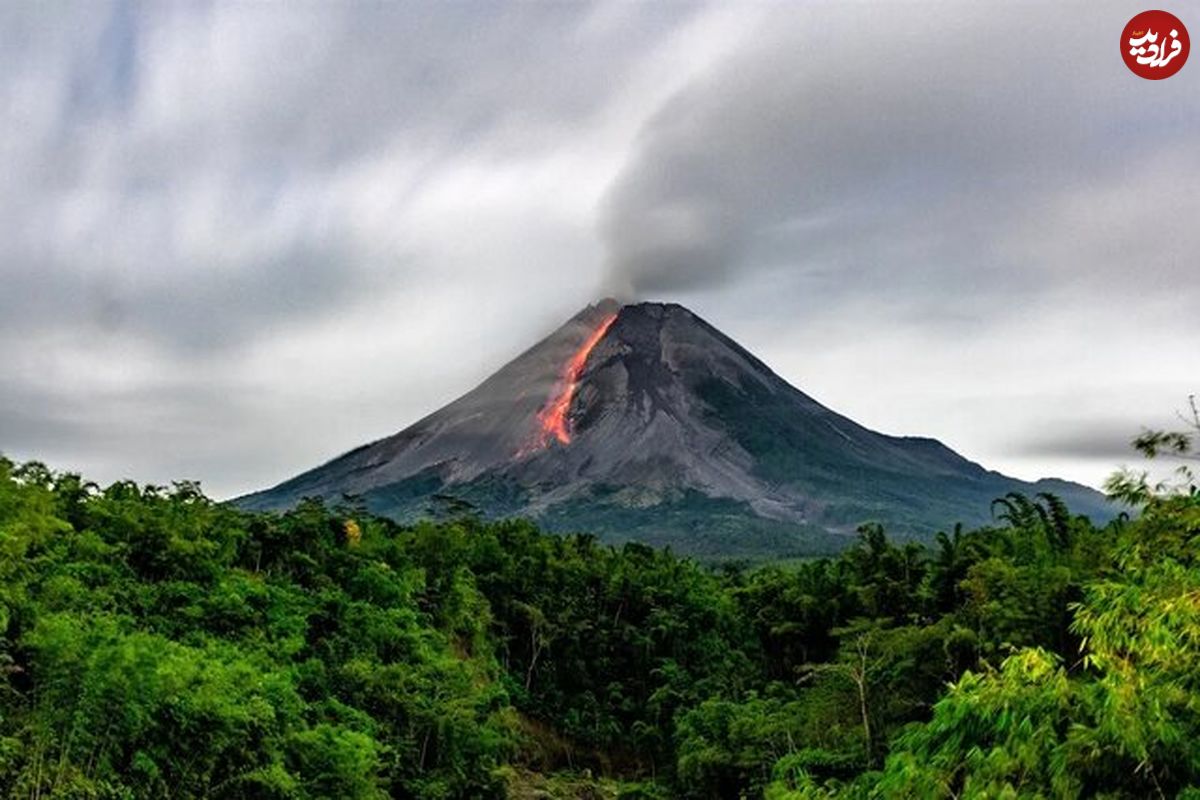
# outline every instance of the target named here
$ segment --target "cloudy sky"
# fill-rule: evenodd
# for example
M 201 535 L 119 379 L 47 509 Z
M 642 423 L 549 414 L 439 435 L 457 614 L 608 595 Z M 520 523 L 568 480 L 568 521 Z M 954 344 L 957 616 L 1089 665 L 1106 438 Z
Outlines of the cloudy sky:
M 1096 484 L 1129 456 L 1125 442 L 1143 426 L 1168 423 L 1200 384 L 1200 56 L 1167 81 L 1139 80 L 1121 63 L 1118 36 L 1140 3 L 803 3 L 694 5 L 681 3 L 100 3 L 0 4 L 0 452 L 81 471 L 98 480 L 198 478 L 218 498 L 267 486 L 358 444 L 397 431 L 466 390 L 586 303 L 606 294 L 684 302 L 819 401 L 879 431 L 935 436 L 974 460 L 1024 478 L 1054 474 Z M 1200 12 L 1175 11 L 1200 35 Z

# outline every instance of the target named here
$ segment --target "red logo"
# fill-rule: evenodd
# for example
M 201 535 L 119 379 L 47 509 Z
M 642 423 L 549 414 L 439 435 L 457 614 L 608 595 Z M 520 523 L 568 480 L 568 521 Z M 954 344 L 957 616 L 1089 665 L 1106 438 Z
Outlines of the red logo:
M 1187 60 L 1190 50 L 1190 40 L 1186 28 L 1178 18 L 1167 12 L 1159 10 L 1148 10 L 1134 16 L 1126 25 L 1121 36 L 1121 53 L 1125 64 L 1137 75 L 1148 80 L 1158 80 L 1170 77 L 1178 72 Z

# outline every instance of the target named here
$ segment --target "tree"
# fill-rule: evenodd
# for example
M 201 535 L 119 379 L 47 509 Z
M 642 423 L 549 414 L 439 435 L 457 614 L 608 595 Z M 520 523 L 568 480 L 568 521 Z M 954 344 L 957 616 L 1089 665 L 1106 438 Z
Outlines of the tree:
M 1183 425 L 1182 429 L 1171 431 L 1156 429 L 1146 429 L 1132 441 L 1132 446 L 1147 459 L 1172 458 L 1183 462 L 1174 471 L 1174 479 L 1164 479 L 1152 484 L 1148 472 L 1122 469 L 1108 479 L 1104 487 L 1110 496 L 1134 507 L 1141 507 L 1154 499 L 1169 495 L 1193 495 L 1198 491 L 1195 474 L 1190 465 L 1200 460 L 1200 450 L 1196 447 L 1200 432 L 1200 409 L 1195 394 L 1188 397 L 1188 410 L 1177 414 Z

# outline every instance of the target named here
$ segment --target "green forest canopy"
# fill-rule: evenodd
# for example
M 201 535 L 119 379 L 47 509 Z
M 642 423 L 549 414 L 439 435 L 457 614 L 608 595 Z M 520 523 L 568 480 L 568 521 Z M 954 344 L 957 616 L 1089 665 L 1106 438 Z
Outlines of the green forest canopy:
M 163 488 L 123 482 L 101 489 L 76 476 L 0 459 L 0 792 L 22 798 L 694 797 L 705 798 L 1200 797 L 1200 496 L 1189 474 L 1176 484 L 1151 486 L 1140 475 L 1118 475 L 1109 487 L 1139 511 L 1098 528 L 1050 496 L 1001 498 L 992 527 L 942 532 L 931 547 L 893 544 L 879 526 L 864 526 L 858 542 L 840 557 L 787 566 L 713 569 L 637 544 L 606 548 L 587 535 L 551 536 L 522 521 L 485 522 L 469 517 L 402 527 L 350 504 L 332 507 L 309 501 L 287 514 L 248 513 L 211 501 L 191 482 Z M 1191 439 L 1147 442 L 1150 451 L 1190 452 Z

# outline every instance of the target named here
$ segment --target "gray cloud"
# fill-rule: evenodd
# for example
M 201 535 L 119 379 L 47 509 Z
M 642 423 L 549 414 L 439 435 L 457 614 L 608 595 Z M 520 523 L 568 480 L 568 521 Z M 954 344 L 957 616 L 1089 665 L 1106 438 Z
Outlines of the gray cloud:
M 1130 442 L 1141 432 L 1144 422 L 1139 420 L 1113 420 L 1109 421 L 1091 421 L 1082 425 L 1067 426 L 1057 430 L 1048 431 L 1027 440 L 1014 442 L 1012 451 L 1015 456 L 1063 456 L 1102 461 L 1109 465 L 1130 461 L 1136 456 Z
M 355 228 L 362 198 L 346 183 L 353 172 L 404 162 L 387 200 L 400 210 L 465 153 L 517 159 L 576 133 L 613 88 L 612 77 L 630 66 L 612 47 L 616 39 L 632 54 L 676 20 L 666 13 L 646 13 L 604 29 L 594 24 L 595 10 L 587 6 L 407 5 L 361 7 L 307 6 L 287 13 L 259 5 L 136 5 L 119 1 L 107 9 L 89 3 L 81 20 L 31 7 L 7 9 L 3 39 L 8 128 L 18 133 L 4 159 L 8 185 L 0 209 L 4 277 L 11 290 L 0 296 L 0 335 L 26 337 L 30 327 L 54 316 L 121 327 L 169 345 L 220 346 L 275 328 L 278 320 L 329 313 L 375 291 L 382 281 L 408 281 L 408 255 L 401 240 L 382 248 Z
M 843 295 L 884 288 L 929 306 L 984 293 L 989 298 L 1111 283 L 1177 285 L 1185 276 L 1200 240 L 1182 224 L 1181 213 L 1194 214 L 1200 165 L 1192 147 L 1198 126 L 1195 77 L 1153 85 L 1130 76 L 1115 55 L 1112 30 L 1133 12 L 1128 2 L 1052 8 L 1031 5 L 819 3 L 775 8 L 749 46 L 739 50 L 673 97 L 646 124 L 630 160 L 607 199 L 601 227 L 613 286 L 651 295 L 723 286 L 743 280 L 746 269 L 787 269 L 794 275 L 832 275 Z M 1062 226 L 1050 232 L 1041 227 L 1050 220 Z

